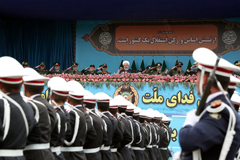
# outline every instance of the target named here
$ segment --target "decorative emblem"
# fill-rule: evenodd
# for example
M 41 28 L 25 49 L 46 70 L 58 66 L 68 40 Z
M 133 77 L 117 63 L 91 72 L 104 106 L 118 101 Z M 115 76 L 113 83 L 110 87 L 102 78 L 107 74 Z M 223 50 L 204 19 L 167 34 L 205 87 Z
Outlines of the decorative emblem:
M 229 31 L 225 31 L 222 36 L 222 39 L 224 43 L 229 44 L 233 44 L 237 39 L 237 34 L 232 30 L 227 30 Z
M 108 45 L 112 40 L 111 34 L 108 32 L 102 32 L 99 36 L 99 42 L 104 45 Z
M 221 118 L 221 114 L 219 113 L 209 113 L 210 117 L 214 118 L 212 119 L 217 119 L 217 120 Z
M 132 103 L 136 106 L 137 106 L 139 100 L 139 96 L 136 89 L 128 83 L 124 83 L 121 87 L 117 88 L 113 96 L 114 97 L 118 95 L 120 95 L 124 97 L 124 98 Z

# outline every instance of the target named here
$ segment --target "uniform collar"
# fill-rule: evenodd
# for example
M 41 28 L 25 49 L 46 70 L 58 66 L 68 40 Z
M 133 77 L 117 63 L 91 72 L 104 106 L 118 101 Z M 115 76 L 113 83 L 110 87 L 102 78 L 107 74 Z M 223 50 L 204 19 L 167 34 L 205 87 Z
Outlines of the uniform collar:
M 220 90 L 219 92 L 214 93 L 208 96 L 207 101 L 206 99 L 206 103 L 208 103 L 213 99 L 220 95 L 224 95 L 223 94 Z M 225 94 L 229 93 L 225 91 Z
M 33 99 L 38 96 L 42 96 L 39 94 L 34 94 L 36 95 L 32 95 L 32 96 L 28 98 Z

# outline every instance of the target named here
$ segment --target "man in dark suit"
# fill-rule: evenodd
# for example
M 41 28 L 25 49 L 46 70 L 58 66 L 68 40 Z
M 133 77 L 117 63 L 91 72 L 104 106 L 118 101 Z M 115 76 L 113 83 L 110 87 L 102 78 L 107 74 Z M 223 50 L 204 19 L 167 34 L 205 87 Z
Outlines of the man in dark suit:
M 37 143 L 41 135 L 41 130 L 34 117 L 33 109 L 25 102 L 20 94 L 20 90 L 23 82 L 22 78 L 26 73 L 24 69 L 20 63 L 11 57 L 4 56 L 0 58 L 0 68 L 8 68 L 7 70 L 1 69 L 0 72 L 0 93 L 3 98 L 0 98 L 0 118 L 2 122 L 0 125 L 0 159 L 17 160 L 26 160 L 23 154 L 23 150 L 28 142 Z

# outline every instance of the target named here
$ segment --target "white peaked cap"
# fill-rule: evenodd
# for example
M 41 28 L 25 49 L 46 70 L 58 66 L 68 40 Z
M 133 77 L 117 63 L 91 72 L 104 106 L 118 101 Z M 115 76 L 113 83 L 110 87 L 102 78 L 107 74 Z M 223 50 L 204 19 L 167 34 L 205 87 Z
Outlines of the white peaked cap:
M 124 60 L 122 64 L 125 65 L 123 64 L 128 63 L 129 66 L 130 64 L 130 62 L 126 60 L 125 61 Z
M 68 96 L 69 92 L 72 91 L 70 88 L 69 89 L 67 83 L 63 78 L 59 77 L 55 77 L 51 78 L 48 82 L 48 87 L 50 87 L 50 88 L 53 92 L 54 93 L 61 96 Z
M 22 83 L 23 80 L 22 79 L 23 76 L 27 75 L 27 74 L 24 69 L 22 65 L 15 59 L 11 57 L 7 56 L 2 56 L 4 57 L 0 57 L 0 81 L 4 83 L 13 84 L 17 84 Z
M 97 102 L 110 102 L 110 101 L 112 98 L 110 96 L 103 92 L 97 92 L 99 93 L 95 94 Z
M 40 86 L 44 86 L 45 81 L 47 81 L 50 79 L 41 75 L 35 70 L 31 68 L 24 68 L 24 69 L 27 74 L 28 75 L 24 76 L 23 77 L 24 84 L 29 85 Z
M 123 106 L 127 106 L 129 104 L 126 99 L 122 96 L 120 95 L 118 95 L 114 97 L 110 102 L 110 107 L 112 105 Z
M 231 101 L 235 104 L 240 105 L 240 95 L 239 97 L 238 92 L 234 91 L 233 96 L 232 94 Z
M 85 90 L 80 83 L 74 80 L 75 81 L 71 81 L 67 82 L 67 87 L 72 90 L 69 92 L 69 97 L 70 97 L 77 100 L 82 100 L 85 95 L 87 95 L 86 91 Z
M 83 99 L 84 97 L 83 102 L 86 103 L 95 104 L 96 102 L 96 96 L 89 91 L 87 90 L 85 90 L 86 95 L 84 95 Z
M 147 115 L 146 113 L 147 117 L 148 118 L 152 118 L 150 119 L 154 118 L 154 110 L 152 108 L 148 108 L 150 109 L 147 109 Z
M 141 108 L 137 107 L 136 108 L 135 106 L 133 115 L 139 115 L 142 110 Z
M 237 78 L 233 76 L 230 77 L 230 82 L 228 88 L 231 89 L 236 89 L 236 86 L 239 82 L 240 84 L 240 79 Z
M 162 119 L 163 122 L 169 122 L 173 119 L 171 119 L 165 115 L 164 115 Z
M 139 117 L 143 118 L 147 118 L 147 111 L 145 110 L 141 110 L 140 114 L 139 112 Z
M 154 118 L 157 119 L 161 119 L 162 117 L 162 116 L 159 111 L 155 110 L 154 110 L 153 114 L 154 112 Z
M 136 107 L 135 105 L 134 105 L 130 102 L 129 101 L 130 105 L 128 105 L 126 111 L 129 112 L 133 112 Z
M 218 57 L 214 52 L 206 48 L 205 48 L 201 47 L 203 48 L 199 48 L 195 50 L 194 50 L 193 54 L 193 58 L 197 63 L 198 61 L 198 68 L 202 70 L 203 69 L 206 71 L 211 73 L 212 72 L 215 65 L 216 61 Z M 226 60 L 222 58 L 220 58 L 218 65 L 218 66 L 215 73 L 218 75 L 224 76 L 225 77 L 229 77 L 231 76 L 233 71 L 240 71 L 240 67 L 238 67 L 232 64 Z

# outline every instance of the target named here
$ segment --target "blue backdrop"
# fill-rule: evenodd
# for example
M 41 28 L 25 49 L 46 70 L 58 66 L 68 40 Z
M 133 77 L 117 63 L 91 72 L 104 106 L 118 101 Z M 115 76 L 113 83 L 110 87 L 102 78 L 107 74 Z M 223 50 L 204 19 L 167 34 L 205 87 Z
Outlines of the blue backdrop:
M 78 69 L 82 70 L 84 68 L 89 67 L 90 64 L 95 64 L 96 67 L 104 63 L 107 63 L 108 67 L 108 71 L 112 73 L 116 73 L 122 59 L 122 56 L 117 56 L 109 55 L 108 53 L 97 51 L 92 45 L 90 41 L 86 42 L 81 38 L 86 34 L 91 34 L 92 30 L 98 25 L 101 24 L 105 24 L 111 21 L 97 20 L 85 20 L 83 21 L 77 21 L 76 45 L 76 61 L 80 63 Z M 236 50 L 238 51 L 232 51 L 225 54 L 222 57 L 232 63 L 236 62 L 235 61 L 240 59 L 240 50 Z M 166 64 L 169 70 L 170 69 L 175 65 L 175 64 L 177 57 L 177 56 L 165 56 Z M 189 56 L 178 56 L 178 60 L 178 61 L 182 61 L 184 64 L 182 68 L 185 71 L 187 68 L 188 63 L 189 59 Z M 147 65 L 151 65 L 153 56 L 144 56 L 144 58 L 145 68 Z M 143 58 L 142 56 L 135 56 L 135 59 L 136 63 L 137 69 L 139 69 L 141 62 Z M 163 56 L 154 56 L 154 61 L 155 63 L 159 62 L 163 63 Z M 134 57 L 134 56 L 128 55 L 130 56 L 123 56 L 123 60 L 127 60 L 132 64 Z M 230 19 L 224 19 L 230 22 L 236 22 L 240 23 L 240 18 L 234 18 Z M 193 59 L 190 55 L 190 59 L 193 65 L 194 60 Z

